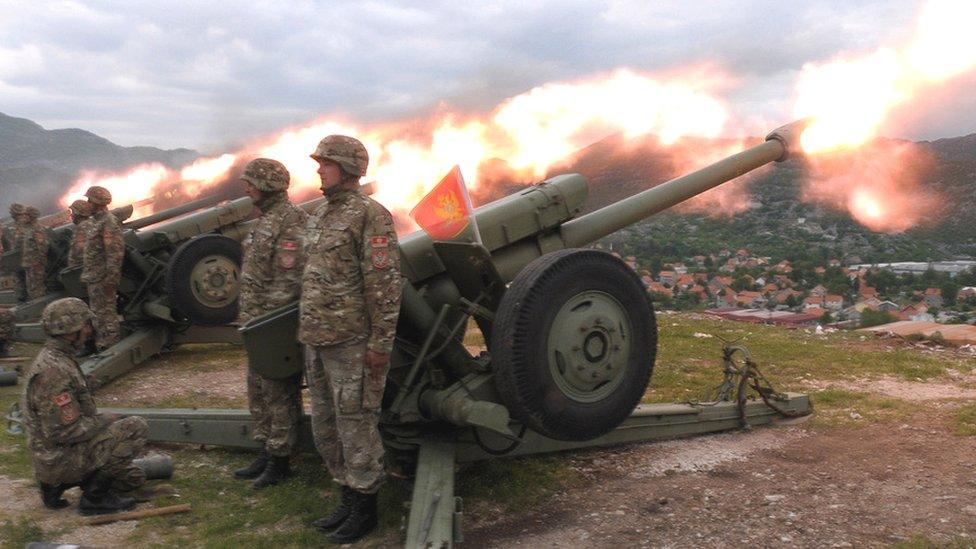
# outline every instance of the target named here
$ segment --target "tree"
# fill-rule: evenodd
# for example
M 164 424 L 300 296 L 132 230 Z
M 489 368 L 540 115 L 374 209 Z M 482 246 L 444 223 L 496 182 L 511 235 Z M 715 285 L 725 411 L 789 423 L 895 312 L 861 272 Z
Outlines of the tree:
M 818 320 L 819 324 L 825 325 L 833 322 L 833 317 L 829 311 L 824 311 Z
M 893 315 L 886 311 L 876 311 L 872 309 L 864 309 L 861 313 L 860 327 L 870 327 L 889 323 L 894 321 L 895 319 Z

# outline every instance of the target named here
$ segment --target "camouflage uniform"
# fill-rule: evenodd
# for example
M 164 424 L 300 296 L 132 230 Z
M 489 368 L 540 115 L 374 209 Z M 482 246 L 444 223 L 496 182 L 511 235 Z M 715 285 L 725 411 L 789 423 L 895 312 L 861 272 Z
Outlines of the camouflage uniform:
M 293 302 L 299 297 L 302 268 L 304 263 L 301 247 L 302 235 L 307 216 L 304 210 L 289 202 L 287 194 L 282 190 L 268 194 L 267 198 L 254 204 L 263 212 L 248 237 L 243 241 L 244 251 L 241 274 L 239 323 L 243 324 L 254 318 Z M 284 379 L 266 378 L 249 369 L 247 380 L 250 413 L 254 421 L 253 439 L 262 444 L 270 456 L 290 456 L 296 443 L 301 415 L 300 375 Z M 267 159 L 257 159 L 250 164 L 243 179 L 266 177 L 262 172 Z
M 90 220 L 84 249 L 83 266 L 81 280 L 87 284 L 89 304 L 95 317 L 96 344 L 99 349 L 107 348 L 118 342 L 120 337 L 120 329 L 116 303 L 116 293 L 121 274 L 121 269 L 125 250 L 121 225 L 117 218 L 107 211 L 103 210 L 94 214 Z
M 75 349 L 71 343 L 55 335 L 49 328 L 49 320 L 66 302 L 73 301 L 87 312 L 87 307 L 78 299 L 66 298 L 48 305 L 44 316 L 45 330 L 52 334 L 32 363 L 26 375 L 26 386 L 21 406 L 24 416 L 24 425 L 28 435 L 28 448 L 38 481 L 51 485 L 80 483 L 94 473 L 110 479 L 113 490 L 124 491 L 135 489 L 145 482 L 145 473 L 131 462 L 145 446 L 148 429 L 145 420 L 139 417 L 130 417 L 113 422 L 106 416 L 98 413 L 85 377 L 74 358 Z
M 14 323 L 14 317 L 12 312 L 6 308 L 0 308 L 0 342 L 3 342 L 7 340 L 11 337 Z
M 37 209 L 28 206 L 27 210 L 29 218 L 28 224 L 23 227 L 21 234 L 21 265 L 24 270 L 27 298 L 33 300 L 44 296 L 46 292 L 45 273 L 49 244 L 46 232 L 37 222 L 38 214 Z
M 302 279 L 299 340 L 306 345 L 305 370 L 311 398 L 313 434 L 317 448 L 338 483 L 364 493 L 376 493 L 383 479 L 383 447 L 377 424 L 387 373 L 375 377 L 363 360 L 367 349 L 387 356 L 392 350 L 402 290 L 397 239 L 391 214 L 379 203 L 355 190 L 345 190 L 329 196 L 309 219 L 305 238 L 306 264 Z
M 6 238 L 11 250 L 20 250 L 22 246 L 22 241 L 25 225 L 21 217 L 26 212 L 26 207 L 20 204 L 12 204 L 9 209 L 10 213 L 13 218 L 13 222 L 8 228 L 5 234 Z M 18 301 L 27 301 L 27 295 L 26 284 L 23 269 L 18 269 L 9 274 L 13 276 L 14 280 L 14 288 Z
M 82 267 L 84 259 L 84 250 L 88 234 L 91 227 L 91 208 L 88 202 L 83 200 L 77 200 L 70 207 L 73 218 L 76 223 L 72 234 L 72 238 L 67 261 L 67 268 Z

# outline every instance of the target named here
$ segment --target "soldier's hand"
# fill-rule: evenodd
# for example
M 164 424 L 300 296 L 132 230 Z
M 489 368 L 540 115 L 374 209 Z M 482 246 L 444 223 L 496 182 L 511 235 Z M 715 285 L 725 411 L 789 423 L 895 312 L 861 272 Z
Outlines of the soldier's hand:
M 122 416 L 118 414 L 106 412 L 100 412 L 99 415 L 105 424 L 111 424 L 120 420 Z
M 389 360 L 389 355 L 376 352 L 375 351 L 367 350 L 365 356 L 365 365 L 371 369 L 372 375 L 377 376 L 382 375 L 384 369 Z

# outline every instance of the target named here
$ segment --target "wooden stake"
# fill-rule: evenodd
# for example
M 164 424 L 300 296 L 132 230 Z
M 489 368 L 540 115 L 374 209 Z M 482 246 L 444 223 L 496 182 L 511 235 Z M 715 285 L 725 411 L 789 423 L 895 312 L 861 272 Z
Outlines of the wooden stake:
M 191 504 L 182 504 L 158 508 L 127 512 L 93 517 L 88 520 L 88 525 L 97 525 L 110 523 L 118 521 L 138 520 L 151 517 L 188 512 L 191 511 Z

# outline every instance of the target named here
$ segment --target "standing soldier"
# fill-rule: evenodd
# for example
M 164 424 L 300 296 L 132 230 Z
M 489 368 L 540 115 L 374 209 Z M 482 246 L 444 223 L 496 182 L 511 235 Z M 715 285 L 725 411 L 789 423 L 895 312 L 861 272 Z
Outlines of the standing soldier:
M 402 290 L 397 239 L 391 214 L 379 203 L 360 193 L 359 180 L 367 171 L 368 155 L 362 143 L 352 137 L 333 135 L 324 138 L 311 156 L 318 162 L 322 193 L 327 199 L 308 220 L 305 239 L 306 263 L 302 279 L 299 339 L 305 346 L 305 370 L 311 398 L 313 436 L 317 448 L 342 492 L 341 504 L 328 516 L 312 522 L 314 527 L 329 534 L 328 540 L 338 543 L 352 543 L 372 531 L 377 523 L 376 494 L 384 478 L 383 449 L 378 423 L 389 358 L 393 344 Z
M 13 314 L 6 308 L 0 308 L 0 358 L 10 357 L 8 345 L 8 341 L 12 333 L 14 322 Z
M 24 215 L 26 211 L 26 207 L 18 203 L 12 203 L 9 209 L 13 222 L 5 235 L 10 246 L 10 250 L 20 250 L 22 245 L 22 238 L 26 224 L 26 219 Z M 27 301 L 27 294 L 23 271 L 19 269 L 12 273 L 15 278 L 15 291 L 18 301 Z
M 92 213 L 91 205 L 88 201 L 79 199 L 74 201 L 69 208 L 71 219 L 75 227 L 72 236 L 71 244 L 68 256 L 67 265 L 70 268 L 83 266 L 84 256 L 84 250 L 87 238 L 87 233 L 91 226 L 90 220 Z
M 30 457 L 34 467 L 44 505 L 54 509 L 66 507 L 69 503 L 61 497 L 66 488 L 79 485 L 83 491 L 78 510 L 83 515 L 110 513 L 133 508 L 135 500 L 119 496 L 123 492 L 134 490 L 145 482 L 145 472 L 132 462 L 145 445 L 148 429 L 146 421 L 139 417 L 119 418 L 111 414 L 98 413 L 85 377 L 74 358 L 74 351 L 92 336 L 92 313 L 84 302 L 76 298 L 64 298 L 53 302 L 44 309 L 41 320 L 48 339 L 28 369 L 22 407 Z
M 21 235 L 22 241 L 22 265 L 25 274 L 26 288 L 28 300 L 38 299 L 44 296 L 46 292 L 45 273 L 49 244 L 46 232 L 37 222 L 39 215 L 37 208 L 31 206 L 26 208 L 23 215 L 26 219 Z
M 290 202 L 286 192 L 291 178 L 285 166 L 275 160 L 260 158 L 249 162 L 241 178 L 246 191 L 262 214 L 245 240 L 240 283 L 240 324 L 295 301 L 300 293 L 302 268 L 304 263 L 301 242 L 307 215 L 303 210 Z M 249 368 L 247 380 L 249 407 L 254 423 L 253 439 L 262 445 L 261 453 L 252 464 L 234 472 L 237 478 L 254 479 L 253 488 L 259 489 L 276 484 L 290 475 L 289 458 L 297 441 L 301 413 L 300 374 L 286 379 L 269 379 Z
M 96 337 L 95 347 L 99 352 L 119 342 L 120 330 L 116 304 L 116 293 L 121 274 L 121 270 L 125 249 L 121 224 L 116 217 L 109 212 L 107 207 L 113 201 L 110 192 L 103 187 L 93 186 L 88 189 L 86 196 L 91 205 L 92 215 L 85 244 L 81 280 L 87 284 L 89 303 L 93 312 Z

